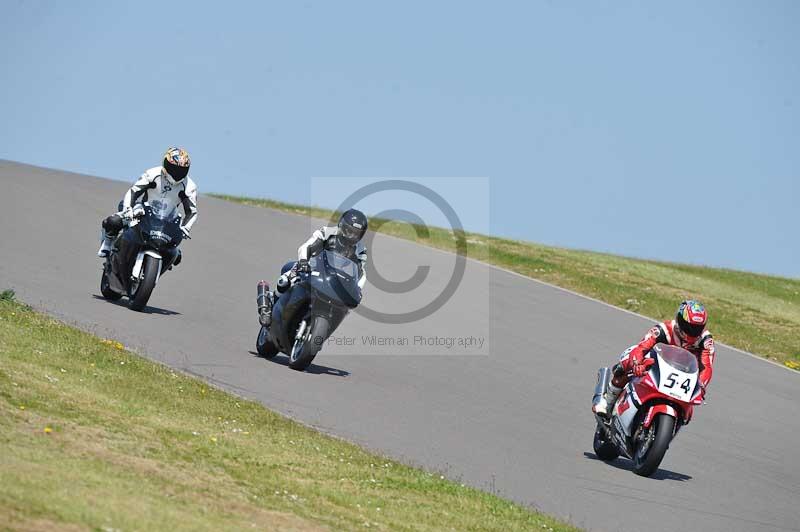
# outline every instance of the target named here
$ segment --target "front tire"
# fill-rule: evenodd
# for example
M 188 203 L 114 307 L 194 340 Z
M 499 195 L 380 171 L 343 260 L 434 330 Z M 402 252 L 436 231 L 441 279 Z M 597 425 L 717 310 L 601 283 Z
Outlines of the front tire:
M 143 267 L 143 276 L 136 289 L 135 293 L 131 294 L 131 299 L 129 305 L 130 310 L 139 311 L 144 309 L 151 295 L 156 283 L 160 267 L 159 260 L 149 255 L 145 255 Z
M 290 355 L 289 367 L 296 370 L 301 371 L 305 370 L 311 363 L 321 348 L 324 341 L 327 337 L 329 325 L 327 319 L 318 316 L 310 319 L 314 320 L 307 327 L 303 337 L 295 339 Z
M 112 301 L 116 301 L 120 299 L 122 295 L 114 291 L 110 288 L 110 284 L 108 278 L 108 267 L 104 265 L 103 271 L 101 276 L 100 289 L 102 296 L 106 299 Z
M 602 429 L 598 426 L 594 434 L 593 447 L 595 453 L 598 458 L 603 461 L 611 461 L 615 459 L 620 455 L 615 445 L 611 442 L 605 440 Z
M 637 442 L 634 452 L 634 472 L 641 476 L 649 477 L 657 470 L 667 450 L 672 439 L 676 421 L 674 417 L 664 414 L 658 414 L 649 430 L 653 432 L 649 434 L 644 439 Z M 650 440 L 650 446 L 642 451 L 642 446 L 646 443 L 646 439 Z
M 269 332 L 267 326 L 261 326 L 256 343 L 256 349 L 260 357 L 268 359 L 275 357 L 279 352 L 278 348 L 274 345 L 269 336 Z

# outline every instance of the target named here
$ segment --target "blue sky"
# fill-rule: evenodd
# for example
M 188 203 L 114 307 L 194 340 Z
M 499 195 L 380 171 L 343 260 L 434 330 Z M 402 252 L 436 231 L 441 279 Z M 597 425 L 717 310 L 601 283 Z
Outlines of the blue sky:
M 800 2 L 747 2 L 309 2 L 254 3 L 166 2 L 54 2 L 1 0 L 0 5 L 0 157 L 132 181 L 145 167 L 155 166 L 167 145 L 183 144 L 193 156 L 193 174 L 202 190 L 239 193 L 305 203 L 323 197 L 313 192 L 311 177 L 486 177 L 491 185 L 488 199 L 482 187 L 455 187 L 448 192 L 468 228 L 544 243 L 685 262 L 723 266 L 800 277 L 797 204 L 800 193 Z

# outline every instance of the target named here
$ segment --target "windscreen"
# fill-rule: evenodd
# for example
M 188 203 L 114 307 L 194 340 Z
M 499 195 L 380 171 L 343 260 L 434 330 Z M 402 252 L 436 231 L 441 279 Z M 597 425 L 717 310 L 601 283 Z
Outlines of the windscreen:
M 177 206 L 172 205 L 168 202 L 157 200 L 148 202 L 152 215 L 157 218 L 162 220 L 171 221 L 177 217 Z
M 665 361 L 676 369 L 686 373 L 694 373 L 698 371 L 698 367 L 697 358 L 691 353 L 686 350 L 676 346 L 662 344 L 658 344 L 654 348 Z
M 333 269 L 338 271 L 349 277 L 354 278 L 358 278 L 358 267 L 353 261 L 344 256 L 332 251 L 325 251 L 326 259 L 328 263 Z

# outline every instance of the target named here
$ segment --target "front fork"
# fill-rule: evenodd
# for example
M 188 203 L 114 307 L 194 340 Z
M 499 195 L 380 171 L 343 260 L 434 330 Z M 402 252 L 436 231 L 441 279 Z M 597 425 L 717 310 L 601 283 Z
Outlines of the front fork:
M 160 278 L 162 271 L 162 267 L 163 257 L 154 251 L 147 250 L 138 252 L 131 274 L 131 283 L 139 283 L 143 274 L 144 258 L 149 255 L 157 260 L 157 270 L 155 283 L 157 284 Z
M 299 326 L 295 337 L 295 341 L 300 340 L 302 340 L 308 324 L 307 320 L 309 319 L 307 318 L 302 320 Z

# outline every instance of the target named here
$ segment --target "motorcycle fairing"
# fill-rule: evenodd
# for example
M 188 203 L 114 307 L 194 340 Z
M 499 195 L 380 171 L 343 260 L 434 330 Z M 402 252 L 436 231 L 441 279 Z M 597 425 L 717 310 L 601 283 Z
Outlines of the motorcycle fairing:
M 702 403 L 702 388 L 697 384 L 693 386 L 699 375 L 696 356 L 683 349 L 675 346 L 658 345 L 647 355 L 656 361 L 643 376 L 631 378 L 621 392 L 612 409 L 610 417 L 596 416 L 599 430 L 602 434 L 605 441 L 613 444 L 617 453 L 636 460 L 635 456 L 636 450 L 642 440 L 639 436 L 647 436 L 641 429 L 649 429 L 655 426 L 654 421 L 659 415 L 668 415 L 676 420 L 671 438 L 675 437 L 681 428 L 691 420 L 693 412 L 693 405 Z M 680 388 L 680 392 L 668 393 L 672 388 Z
M 692 413 L 692 405 L 681 403 L 674 407 L 663 402 L 663 394 L 656 383 L 660 378 L 660 366 L 671 367 L 662 360 L 657 360 L 649 372 L 641 377 L 631 379 L 621 393 L 612 411 L 611 424 L 618 429 L 611 432 L 617 445 L 620 449 L 624 449 L 628 457 L 632 456 L 634 446 L 633 437 L 633 429 L 638 426 L 642 416 L 645 416 L 645 427 L 649 428 L 657 413 L 664 413 L 676 418 L 676 433 L 682 425 L 688 423 Z
M 616 418 L 626 437 L 630 437 L 633 424 L 639 410 L 641 404 L 636 397 L 630 382 L 624 389 L 621 395 L 617 401 L 613 413 L 613 418 Z M 617 422 L 612 419 L 612 421 Z
M 276 302 L 272 312 L 272 322 L 269 328 L 269 332 L 272 342 L 283 352 L 288 354 L 292 348 L 298 327 L 304 319 L 307 323 L 317 316 L 324 318 L 329 322 L 327 334 L 332 334 L 341 323 L 348 312 L 348 307 L 357 306 L 361 295 L 351 271 L 345 268 L 350 260 L 342 261 L 340 268 L 336 265 L 337 257 L 327 257 L 330 252 L 326 251 L 308 261 L 312 270 L 309 275 L 302 274 L 300 280 L 292 285 Z M 353 284 L 356 288 L 349 287 L 348 284 Z M 341 301 L 338 305 L 335 300 Z
M 111 255 L 111 268 L 108 276 L 109 284 L 113 290 L 123 294 L 128 294 L 130 286 L 130 276 L 138 253 L 142 245 L 142 241 L 138 232 L 135 228 L 129 227 L 122 234 L 118 241 L 118 250 Z
M 161 263 L 163 260 L 161 255 L 155 251 L 150 249 L 146 249 L 138 252 L 131 274 L 131 278 L 137 278 L 140 276 L 145 256 L 150 256 L 157 260 Z M 162 266 L 157 272 L 155 284 L 157 284 L 161 274 L 164 271 Z
M 656 414 L 665 414 L 675 418 L 680 421 L 679 413 L 677 409 L 671 405 L 662 403 L 653 405 L 648 411 L 643 422 L 644 428 L 649 428 L 655 418 Z M 676 423 L 676 428 L 680 424 Z
M 178 255 L 178 247 L 183 238 L 180 228 L 180 217 L 175 215 L 175 208 L 171 211 L 165 210 L 159 202 L 144 205 L 146 215 L 139 219 L 134 220 L 122 233 L 117 242 L 118 249 L 110 256 L 110 268 L 107 276 L 110 288 L 118 293 L 130 295 L 131 277 L 138 262 L 140 271 L 144 252 L 161 260 L 161 266 L 158 277 L 166 271 L 174 262 Z
M 320 295 L 329 300 L 338 299 L 348 307 L 353 308 L 357 307 L 361 298 L 361 291 L 357 284 L 358 267 L 348 258 L 329 252 L 325 252 L 312 258 L 310 264 L 317 274 L 313 274 L 309 281 L 311 285 Z
M 308 289 L 299 283 L 290 287 L 288 291 L 279 297 L 272 311 L 272 322 L 269 329 L 270 336 L 277 347 L 285 353 L 290 349 L 294 341 L 294 334 L 300 322 L 307 312 L 309 298 Z

